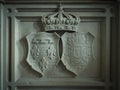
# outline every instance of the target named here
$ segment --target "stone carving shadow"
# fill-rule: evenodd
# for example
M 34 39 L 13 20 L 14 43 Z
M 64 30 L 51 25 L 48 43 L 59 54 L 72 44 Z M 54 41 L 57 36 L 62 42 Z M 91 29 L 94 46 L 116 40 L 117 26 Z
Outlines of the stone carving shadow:
M 59 68 L 61 68 L 62 72 L 66 74 L 67 75 L 69 75 L 67 76 L 73 78 L 77 76 L 72 72 L 68 70 L 67 69 L 61 60 L 58 65 Z

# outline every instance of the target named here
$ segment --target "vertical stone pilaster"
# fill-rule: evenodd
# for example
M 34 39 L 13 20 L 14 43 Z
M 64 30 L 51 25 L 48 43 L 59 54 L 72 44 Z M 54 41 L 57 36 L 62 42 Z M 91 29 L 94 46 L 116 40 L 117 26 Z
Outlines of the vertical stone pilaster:
M 117 79 L 118 77 L 117 82 L 117 90 L 120 90 L 120 0 L 117 0 L 117 4 L 116 13 L 116 22 L 117 26 L 116 24 L 117 28 Z
M 3 90 L 3 6 L 4 8 L 3 3 L 2 1 L 4 0 L 0 0 L 0 90 Z

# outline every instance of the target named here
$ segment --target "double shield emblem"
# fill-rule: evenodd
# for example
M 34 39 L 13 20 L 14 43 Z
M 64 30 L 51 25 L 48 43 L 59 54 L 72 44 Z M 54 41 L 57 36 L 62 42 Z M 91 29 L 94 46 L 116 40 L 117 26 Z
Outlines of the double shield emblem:
M 87 66 L 90 60 L 93 60 L 93 53 L 92 46 L 94 38 L 94 36 L 90 33 L 80 33 L 76 32 L 74 33 L 70 33 L 66 32 L 65 34 L 60 37 L 57 33 L 52 33 L 41 32 L 37 33 L 31 33 L 28 35 L 26 37 L 28 44 L 28 52 L 27 61 L 30 66 L 31 64 L 32 69 L 40 73 L 44 76 L 48 74 L 53 68 L 57 66 L 60 60 L 61 60 L 63 63 L 67 70 L 71 71 L 72 72 L 77 75 L 79 75 L 81 71 L 83 71 Z M 63 49 L 63 50 L 61 59 L 60 59 L 59 52 L 59 41 L 61 37 Z

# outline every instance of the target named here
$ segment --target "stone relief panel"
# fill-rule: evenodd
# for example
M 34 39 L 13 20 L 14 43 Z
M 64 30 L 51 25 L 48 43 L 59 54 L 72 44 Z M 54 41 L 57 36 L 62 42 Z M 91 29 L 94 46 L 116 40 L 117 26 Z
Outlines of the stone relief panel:
M 83 79 L 89 78 L 93 78 L 97 79 L 101 78 L 100 74 L 99 73 L 101 72 L 99 67 L 101 62 L 98 57 L 99 56 L 93 55 L 96 56 L 95 59 L 90 59 L 87 63 L 87 60 L 86 59 L 87 64 L 83 69 L 77 70 L 77 67 L 80 68 L 80 66 L 83 67 L 82 65 L 83 61 L 85 64 L 85 59 L 84 61 L 80 60 L 81 62 L 80 64 L 76 64 L 77 63 L 77 59 L 75 59 L 76 61 L 76 63 L 71 63 L 77 66 L 75 67 L 74 67 L 71 65 L 67 62 L 71 59 L 65 60 L 64 58 L 66 57 L 62 57 L 62 59 L 56 59 L 57 62 L 58 60 L 58 64 L 54 65 L 53 64 L 52 70 L 46 69 L 50 65 L 52 65 L 49 63 L 45 61 L 47 61 L 45 57 L 41 58 L 41 62 L 32 62 L 35 61 L 39 61 L 39 57 L 41 57 L 43 52 L 40 52 L 42 48 L 42 47 L 41 43 L 40 46 L 35 44 L 32 44 L 31 42 L 41 41 L 38 39 L 39 40 L 32 39 L 29 43 L 26 42 L 26 38 L 25 40 L 26 35 L 32 32 L 37 33 L 35 34 L 41 33 L 43 33 L 39 35 L 42 36 L 39 38 L 46 37 L 50 37 L 47 35 L 43 35 L 43 36 L 41 35 L 48 32 L 44 32 L 44 33 L 41 31 L 46 31 L 42 28 L 42 24 L 43 22 L 41 20 L 42 16 L 47 15 L 48 15 L 49 12 L 45 12 L 38 16 L 31 17 L 23 16 L 25 17 L 21 16 L 16 18 L 16 21 L 18 25 L 19 26 L 15 25 L 15 27 L 19 29 L 18 30 L 19 36 L 16 33 L 16 42 L 19 42 L 18 45 L 16 45 L 18 48 L 19 56 L 19 60 L 17 56 L 15 59 L 19 61 L 14 61 L 20 64 L 15 67 L 19 69 L 17 70 L 17 69 L 15 70 L 19 73 L 16 72 L 16 80 L 19 80 L 27 78 L 35 78 L 40 79 L 45 77 L 43 76 L 48 76 L 44 78 L 56 78 L 60 79 L 63 78 L 67 78 L 76 79 L 75 75 L 79 76 L 78 77 L 78 79 L 85 78 Z M 76 15 L 80 17 L 81 23 L 78 24 L 79 31 L 78 29 L 77 32 L 73 32 L 67 30 L 59 29 L 56 29 L 55 32 L 61 36 L 62 40 L 61 40 L 59 36 L 60 42 L 56 43 L 55 44 L 56 47 L 59 48 L 58 52 L 60 52 L 60 56 L 61 58 L 61 54 L 72 52 L 71 50 L 67 51 L 68 50 L 64 48 L 67 46 L 74 48 L 73 47 L 72 45 L 70 46 L 69 45 L 71 42 L 67 44 L 65 40 L 64 42 L 65 37 L 70 36 L 75 33 L 79 33 L 84 32 L 83 34 L 90 32 L 91 36 L 93 36 L 95 40 L 94 41 L 92 44 L 93 44 L 91 47 L 93 46 L 93 53 L 90 54 L 96 53 L 95 52 L 96 49 L 97 53 L 95 54 L 99 55 L 101 53 L 99 53 L 97 45 L 100 45 L 99 41 L 100 31 L 102 27 L 102 23 L 104 22 L 102 18 L 90 17 L 84 17 L 79 14 L 77 13 L 79 12 L 69 12 Z M 75 58 L 79 57 L 79 50 L 81 50 L 78 46 L 78 51 L 74 52 L 75 53 Z M 27 60 L 26 61 L 27 55 L 28 53 L 29 55 L 29 57 L 34 60 Z M 27 44 L 30 44 L 31 44 L 30 50 L 28 50 Z M 53 34 L 52 28 L 51 30 L 50 28 L 49 34 Z M 57 44 L 59 43 L 60 44 L 61 42 L 61 47 Z M 31 39 L 34 35 L 30 35 Z M 70 33 L 67 36 L 67 31 Z M 61 26 L 58 24 L 54 26 Z M 20 41 L 17 40 L 21 40 L 22 41 L 22 45 Z M 64 13 L 62 12 L 63 17 L 64 17 Z M 58 19 L 58 17 L 56 16 L 55 17 Z M 82 37 L 82 34 L 79 35 Z M 62 46 L 67 45 L 64 47 L 62 47 Z M 51 11 L 51 15 L 53 15 L 52 13 Z M 59 14 L 61 13 L 57 14 L 57 15 L 61 15 Z M 51 59 L 49 56 L 49 60 Z M 42 74 L 42 78 L 41 76 L 40 74 Z M 44 47 L 48 48 L 47 46 Z M 51 25 L 50 25 L 51 27 L 53 26 Z M 50 51 L 48 50 L 47 50 L 48 52 Z M 53 50 L 54 52 L 56 51 L 54 50 Z M 37 68 L 37 69 L 35 68 L 36 66 Z M 46 21 L 48 20 L 47 18 Z M 71 55 L 70 58 L 72 57 Z M 30 63 L 27 62 L 29 61 Z M 44 27 L 46 27 L 45 25 Z M 90 36 L 89 34 L 88 36 Z M 76 45 L 78 45 L 77 43 Z M 44 51 L 46 51 L 45 49 Z M 90 60 L 94 60 L 92 61 Z M 69 64 L 68 66 L 67 64 Z M 32 69 L 31 67 L 32 65 Z M 34 65 L 34 69 L 33 67 Z M 92 74 L 91 72 L 92 70 Z M 66 34 L 63 34 L 64 33 Z M 52 37 L 53 39 L 53 36 Z M 92 40 L 91 41 L 92 43 Z M 95 45 L 97 46 L 94 46 Z M 54 55 L 53 56 L 54 58 Z M 96 58 L 97 57 L 97 60 Z M 19 66 L 19 68 L 18 67 Z
M 91 33 L 87 32 L 89 33 L 79 33 L 81 32 L 70 33 L 66 32 L 62 37 L 63 49 L 62 59 L 61 59 L 64 64 L 68 70 L 69 70 L 74 73 L 74 74 L 79 75 L 81 71 L 83 71 L 87 66 L 91 60 L 94 60 L 92 47 L 93 43 L 94 37 Z
M 28 52 L 27 61 L 31 66 L 34 70 L 40 73 L 44 76 L 47 76 L 49 74 L 48 71 L 50 72 L 58 63 L 60 59 L 59 54 L 59 49 L 58 51 L 59 43 L 59 36 L 55 33 L 37 32 L 39 33 L 31 33 L 26 36 L 26 37 L 28 44 Z
M 31 6 L 26 7 L 26 5 L 22 6 L 17 5 L 18 8 L 12 8 L 16 10 L 12 17 L 12 20 L 8 20 L 9 22 L 6 28 L 11 32 L 12 36 L 11 42 L 12 48 L 10 47 L 13 53 L 12 59 L 9 60 L 10 64 L 10 75 L 11 79 L 15 77 L 15 82 L 13 82 L 16 89 L 20 90 L 24 90 L 29 89 L 34 90 L 45 89 L 44 86 L 46 86 L 50 89 L 48 86 L 52 87 L 56 87 L 57 90 L 59 86 L 65 86 L 64 90 L 65 89 L 69 89 L 65 87 L 67 86 L 73 87 L 78 88 L 84 87 L 80 90 L 86 89 L 84 90 L 94 90 L 92 89 L 99 90 L 96 88 L 100 88 L 105 86 L 105 77 L 101 74 L 107 73 L 103 71 L 104 67 L 104 62 L 106 62 L 106 57 L 104 57 L 102 61 L 101 56 L 101 49 L 103 49 L 107 46 L 105 41 L 102 41 L 106 38 L 105 34 L 107 34 L 106 29 L 106 19 L 105 15 L 109 15 L 103 13 L 99 7 L 89 8 L 88 6 L 74 5 L 64 5 L 64 9 L 60 8 L 58 12 L 55 13 L 56 9 L 56 4 L 50 6 L 44 5 L 36 6 L 29 5 Z M 104 43 L 102 47 L 101 41 Z M 48 32 L 42 32 L 46 30 Z M 8 14 L 8 19 L 10 16 Z M 41 17 L 43 20 L 42 22 Z M 52 32 L 58 32 L 57 33 Z M 80 24 L 79 22 L 80 19 Z M 104 89 L 99 89 L 102 90 Z

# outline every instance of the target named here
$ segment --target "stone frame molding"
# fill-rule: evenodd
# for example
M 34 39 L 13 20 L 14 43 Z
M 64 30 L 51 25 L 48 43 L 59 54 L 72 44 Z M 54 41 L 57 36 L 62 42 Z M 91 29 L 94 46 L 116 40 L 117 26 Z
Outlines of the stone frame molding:
M 43 11 L 47 13 L 50 12 L 55 12 L 57 6 L 60 2 L 57 0 L 51 0 L 51 2 L 48 0 L 29 0 L 31 1 L 25 0 L 0 0 L 0 48 L 0 90 L 23 90 L 26 86 L 28 89 L 29 85 L 34 85 L 30 87 L 35 87 L 35 86 L 39 87 L 39 84 L 42 86 L 46 86 L 44 80 L 42 80 L 38 85 L 38 83 L 33 80 L 33 82 L 29 81 L 29 79 L 24 79 L 29 82 L 25 82 L 24 81 L 25 85 L 23 85 L 22 80 L 17 83 L 15 83 L 14 66 L 14 56 L 15 53 L 13 49 L 15 47 L 14 42 L 15 44 L 14 37 L 15 33 L 16 34 L 14 25 L 16 21 L 19 25 L 19 22 L 29 21 L 33 21 L 38 22 L 36 21 L 40 18 L 34 13 L 41 11 L 42 12 Z M 105 73 L 105 78 L 110 77 L 112 81 L 112 83 L 110 83 L 108 79 L 103 83 L 95 81 L 94 83 L 100 86 L 95 86 L 95 89 L 102 90 L 120 90 L 120 76 L 119 78 L 120 72 L 120 29 L 120 25 L 119 27 L 120 21 L 120 17 L 119 19 L 120 13 L 120 0 L 115 1 L 113 0 L 85 0 L 87 1 L 81 0 L 77 0 L 73 2 L 73 0 L 61 0 L 65 8 L 65 11 L 70 12 L 83 12 L 87 13 L 88 12 L 97 13 L 97 14 L 94 18 L 91 14 L 85 15 L 87 16 L 85 17 L 90 16 L 92 17 L 85 18 L 84 14 L 83 16 L 82 14 L 82 19 L 84 19 L 84 22 L 88 21 L 92 18 L 94 23 L 94 21 L 96 21 L 104 24 L 101 25 L 105 26 L 107 23 L 112 22 L 112 26 L 105 28 L 108 30 L 112 28 L 112 30 L 108 33 L 106 37 L 109 37 L 110 34 L 110 38 L 104 38 L 107 40 L 102 43 L 106 42 L 108 43 L 102 46 L 105 47 L 109 44 L 111 46 L 107 48 L 108 52 L 110 47 L 110 55 L 104 53 L 103 57 L 105 56 L 106 59 L 110 59 L 112 63 L 111 64 L 112 68 L 106 67 L 105 68 L 112 71 L 110 71 L 110 76 L 109 73 Z M 65 79 L 65 83 L 62 83 L 61 82 L 62 80 L 56 84 L 54 80 L 52 85 L 51 83 L 50 83 L 46 85 L 54 87 L 57 86 L 62 87 L 62 89 L 66 89 L 62 86 L 66 86 L 65 84 L 66 82 L 70 81 L 68 86 L 74 86 L 81 90 L 85 89 L 86 86 L 88 90 L 91 90 L 94 85 L 95 84 L 88 84 L 90 83 L 79 82 L 82 85 L 71 83 L 70 84 L 71 80 L 66 81 Z M 80 5 L 80 7 L 78 8 L 73 8 L 68 5 Z M 48 6 L 48 7 L 42 7 L 47 4 Z M 52 6 L 49 8 L 49 3 Z M 109 64 L 109 61 L 104 62 Z M 106 32 L 101 33 L 105 35 Z M 30 14 L 32 12 L 35 15 Z M 12 75 L 8 76 L 8 73 Z M 49 83 L 52 80 L 48 80 Z M 94 7 L 93 5 L 97 6 L 98 7 Z M 112 84 L 113 87 L 109 86 Z M 9 67 L 7 65 L 10 63 Z M 5 71 L 7 70 L 10 71 L 10 72 Z M 102 13 L 103 14 L 98 14 L 98 13 Z M 37 4 L 36 6 L 33 4 Z M 42 14 L 40 15 L 44 15 L 46 14 Z M 110 39 L 110 43 L 109 40 L 106 39 Z M 12 68 L 12 70 L 9 69 Z M 103 7 L 100 6 L 105 6 Z M 27 12 L 28 14 L 25 13 Z M 95 18 L 100 18 L 98 19 Z M 9 79 L 8 81 L 6 80 Z

